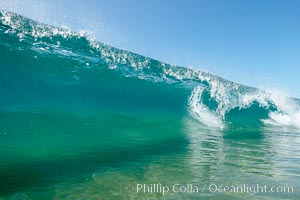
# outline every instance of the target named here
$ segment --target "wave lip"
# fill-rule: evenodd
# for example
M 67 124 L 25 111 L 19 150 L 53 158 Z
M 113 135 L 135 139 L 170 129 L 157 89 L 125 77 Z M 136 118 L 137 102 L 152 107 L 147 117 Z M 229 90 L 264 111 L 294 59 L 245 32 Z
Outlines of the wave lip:
M 222 119 L 209 109 L 209 107 L 204 104 L 201 99 L 203 91 L 205 88 L 202 86 L 197 86 L 192 92 L 192 93 L 189 99 L 189 111 L 191 115 L 192 116 L 199 121 L 208 127 L 224 129 L 224 124 L 222 120 Z
M 192 92 L 189 99 L 189 111 L 192 116 L 199 121 L 209 127 L 224 129 L 238 126 L 238 130 L 242 127 L 258 127 L 265 126 L 282 127 L 296 129 L 300 130 L 300 106 L 296 99 L 291 98 L 287 95 L 280 91 L 272 90 L 267 91 L 253 88 L 241 85 L 215 77 L 205 77 L 201 76 L 199 79 L 208 83 L 204 85 L 196 86 Z

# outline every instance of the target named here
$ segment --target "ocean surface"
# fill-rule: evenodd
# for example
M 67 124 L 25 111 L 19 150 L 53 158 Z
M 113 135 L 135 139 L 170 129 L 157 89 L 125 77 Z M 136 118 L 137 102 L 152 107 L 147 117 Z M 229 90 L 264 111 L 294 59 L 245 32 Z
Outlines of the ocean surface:
M 73 32 L 67 29 L 46 25 L 3 10 L 0 13 L 0 199 L 48 200 L 75 199 L 81 200 L 94 199 L 277 199 L 300 199 L 300 102 L 277 91 L 266 91 L 238 84 L 208 73 L 171 65 L 146 57 L 109 46 L 92 39 L 86 32 Z M 255 189 L 258 185 L 267 189 Z M 234 191 L 235 186 L 242 189 Z

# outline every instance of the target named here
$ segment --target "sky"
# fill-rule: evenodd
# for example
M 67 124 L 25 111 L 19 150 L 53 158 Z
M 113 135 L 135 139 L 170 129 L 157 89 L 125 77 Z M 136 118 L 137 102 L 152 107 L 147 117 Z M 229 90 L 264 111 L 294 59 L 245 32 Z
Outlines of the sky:
M 249 1 L 235 0 L 128 0 L 78 0 L 74 1 L 66 0 L 0 0 L 0 8 L 18 13 L 47 24 L 69 27 L 73 30 L 88 30 L 101 42 L 175 65 L 194 68 L 215 74 L 232 81 L 264 89 L 277 89 L 282 90 L 295 97 L 300 98 L 300 1 L 294 0 L 253 0 Z

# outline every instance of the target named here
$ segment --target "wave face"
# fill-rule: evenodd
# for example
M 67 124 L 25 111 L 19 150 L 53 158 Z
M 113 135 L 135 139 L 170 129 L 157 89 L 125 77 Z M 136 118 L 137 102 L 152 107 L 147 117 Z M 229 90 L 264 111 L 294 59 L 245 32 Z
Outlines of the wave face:
M 39 23 L 10 12 L 0 11 L 0 57 L 1 61 L 0 76 L 1 111 L 30 110 L 35 110 L 51 108 L 62 109 L 80 109 L 79 105 L 97 109 L 113 108 L 117 110 L 135 109 L 150 112 L 154 110 L 161 112 L 172 112 L 182 116 L 190 116 L 206 127 L 214 129 L 229 130 L 247 130 L 268 127 L 300 128 L 300 110 L 299 102 L 278 92 L 264 91 L 238 84 L 204 72 L 171 65 L 146 57 L 122 50 L 100 43 L 93 39 L 85 32 L 73 32 L 64 28 L 59 28 Z

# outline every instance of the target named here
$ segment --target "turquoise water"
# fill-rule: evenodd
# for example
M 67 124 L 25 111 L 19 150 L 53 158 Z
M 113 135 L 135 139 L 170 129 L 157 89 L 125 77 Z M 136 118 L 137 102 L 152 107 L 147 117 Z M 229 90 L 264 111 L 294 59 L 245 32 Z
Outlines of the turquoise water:
M 114 48 L 91 39 L 86 33 L 80 33 L 39 23 L 12 13 L 0 11 L 0 179 L 0 198 L 7 199 L 253 199 L 299 199 L 300 175 L 300 108 L 299 100 L 287 97 L 278 91 L 265 91 L 237 84 L 207 73 L 170 65 L 136 54 Z M 280 191 L 245 191 L 235 192 L 215 191 L 215 186 L 256 186 L 257 184 L 270 188 L 274 186 L 278 187 Z M 166 193 L 150 190 L 155 184 L 170 189 Z M 146 184 L 149 190 L 139 189 L 140 184 Z M 183 190 L 192 184 L 193 191 Z M 289 187 L 289 192 L 283 191 L 283 187 Z M 176 190 L 182 186 L 182 191 Z

